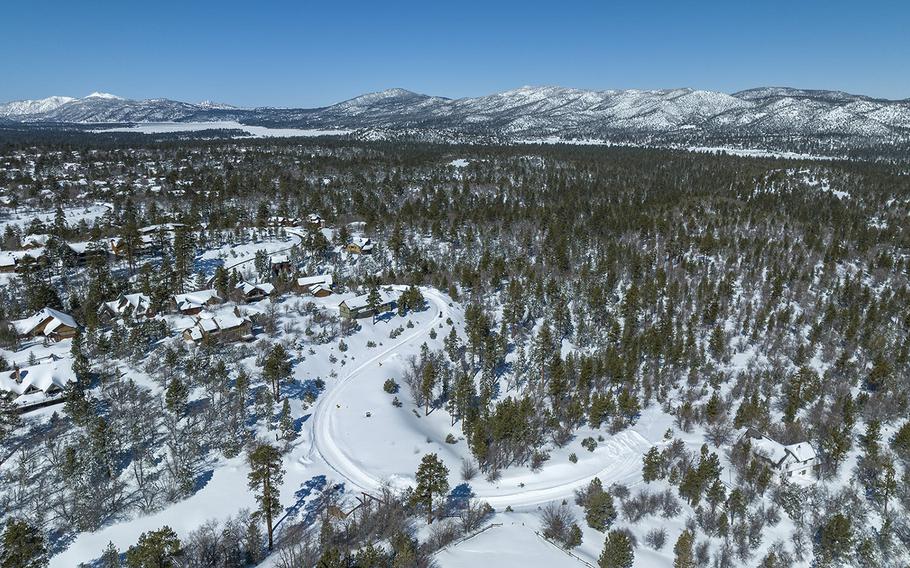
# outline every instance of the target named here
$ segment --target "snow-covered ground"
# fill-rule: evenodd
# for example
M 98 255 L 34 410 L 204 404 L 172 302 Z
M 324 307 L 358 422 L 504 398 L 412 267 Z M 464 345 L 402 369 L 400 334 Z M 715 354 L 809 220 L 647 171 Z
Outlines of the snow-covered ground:
M 260 138 L 277 137 L 301 137 L 334 136 L 349 134 L 350 130 L 330 130 L 286 128 L 273 128 L 258 126 L 245 125 L 235 121 L 215 121 L 213 122 L 160 122 L 142 123 L 127 127 L 105 128 L 101 126 L 91 131 L 96 133 L 109 132 L 129 132 L 151 134 L 189 132 L 218 129 L 242 130 L 252 137 Z

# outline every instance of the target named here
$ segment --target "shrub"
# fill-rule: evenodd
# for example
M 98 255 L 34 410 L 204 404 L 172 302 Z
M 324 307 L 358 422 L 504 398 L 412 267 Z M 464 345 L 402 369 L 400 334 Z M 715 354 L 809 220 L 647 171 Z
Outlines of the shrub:
M 592 437 L 586 437 L 580 444 L 590 452 L 592 452 L 596 449 L 597 445 L 596 440 Z
M 657 551 L 661 550 L 665 543 L 667 538 L 667 531 L 663 528 L 655 528 L 648 532 L 645 537 L 645 543 L 651 548 Z
M 534 450 L 531 457 L 531 470 L 535 472 L 539 472 L 542 468 L 544 463 L 550 459 L 550 454 L 547 452 L 539 450 Z
M 399 392 L 400 386 L 394 379 L 390 378 L 384 382 L 383 387 L 384 391 L 390 394 L 395 394 Z
M 577 463 L 578 459 L 576 454 L 573 451 L 568 457 L 569 461 L 572 463 Z
M 478 473 L 478 469 L 475 463 L 470 459 L 462 459 L 461 472 L 461 476 L 464 481 L 469 481 L 473 479 Z
M 445 439 L 446 443 L 451 444 L 456 444 L 457 440 L 453 434 L 449 433 L 447 435 Z

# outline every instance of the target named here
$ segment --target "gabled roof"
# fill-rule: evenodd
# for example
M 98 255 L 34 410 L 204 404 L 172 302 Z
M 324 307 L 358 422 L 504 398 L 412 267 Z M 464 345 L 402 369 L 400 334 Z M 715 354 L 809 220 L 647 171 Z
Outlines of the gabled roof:
M 325 275 L 320 275 L 301 277 L 297 279 L 297 285 L 300 287 L 308 287 L 312 288 L 319 285 L 330 287 L 333 285 L 333 276 L 329 274 Z
M 0 372 L 0 389 L 19 395 L 25 394 L 29 389 L 33 388 L 46 393 L 54 387 L 64 389 L 68 383 L 76 381 L 75 374 L 72 369 L 72 360 L 64 360 L 45 363 L 19 369 L 19 381 L 15 380 L 16 370 Z
M 343 304 L 353 311 L 357 311 L 369 308 L 368 297 L 369 299 L 369 293 L 349 299 L 345 300 L 341 303 Z M 385 305 L 397 301 L 400 294 L 396 291 L 388 291 L 379 289 L 380 305 Z
M 45 321 L 50 319 L 43 331 L 46 336 L 62 325 L 77 329 L 78 326 L 72 316 L 54 309 L 46 307 L 41 310 L 34 315 L 28 318 L 12 321 L 11 323 L 16 331 L 20 335 L 25 335 L 30 333 Z
M 752 446 L 753 451 L 765 457 L 775 465 L 779 467 L 790 456 L 794 462 L 804 462 L 816 458 L 817 454 L 811 444 L 807 442 L 801 442 L 789 445 L 784 445 L 763 435 L 747 432 L 747 436 Z
M 785 449 L 795 457 L 799 461 L 803 462 L 818 457 L 812 445 L 806 442 L 800 442 L 802 443 L 793 444 L 786 446 Z
M 242 281 L 236 285 L 236 289 L 240 290 L 245 295 L 249 295 L 257 290 L 264 294 L 269 295 L 274 291 L 274 285 L 267 283 L 256 284 Z
M 271 264 L 282 264 L 290 262 L 289 256 L 284 254 L 280 254 L 276 255 L 271 255 L 270 260 Z
M 149 296 L 140 293 L 124 294 L 120 299 L 104 303 L 111 312 L 121 314 L 131 307 L 134 314 L 140 315 L 145 313 L 149 309 L 151 301 Z
M 204 306 L 210 301 L 214 299 L 220 301 L 221 299 L 218 295 L 216 290 L 212 289 L 198 291 L 174 295 L 174 301 L 179 310 L 191 309 Z
M 251 322 L 248 318 L 239 316 L 232 314 L 214 314 L 210 312 L 203 312 L 198 317 L 193 326 L 185 330 L 193 341 L 200 341 L 205 334 L 213 334 L 237 329 Z

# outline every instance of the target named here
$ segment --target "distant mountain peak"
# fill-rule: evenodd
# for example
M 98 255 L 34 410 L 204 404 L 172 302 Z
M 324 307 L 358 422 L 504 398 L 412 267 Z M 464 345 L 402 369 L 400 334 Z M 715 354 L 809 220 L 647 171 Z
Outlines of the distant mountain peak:
M 224 103 L 219 103 L 214 101 L 208 100 L 204 100 L 197 104 L 200 107 L 205 109 L 224 110 L 234 110 L 238 108 L 238 107 Z
M 95 98 L 96 99 L 119 100 L 124 100 L 123 98 L 112 94 L 101 92 L 92 92 L 92 93 L 84 98 L 89 99 Z

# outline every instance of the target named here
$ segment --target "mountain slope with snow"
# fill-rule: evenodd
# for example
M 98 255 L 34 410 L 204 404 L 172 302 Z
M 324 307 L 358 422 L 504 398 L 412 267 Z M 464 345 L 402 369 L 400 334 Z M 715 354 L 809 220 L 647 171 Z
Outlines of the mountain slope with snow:
M 0 105 L 0 116 L 24 123 L 112 123 L 237 121 L 241 124 L 288 128 L 360 130 L 377 137 L 453 137 L 471 136 L 513 140 L 541 138 L 638 140 L 648 142 L 738 141 L 748 145 L 758 140 L 834 140 L 842 146 L 898 143 L 910 141 L 910 100 L 893 101 L 840 92 L 773 87 L 757 88 L 731 94 L 686 88 L 655 90 L 617 90 L 595 91 L 550 86 L 526 87 L 479 97 L 450 99 L 395 89 L 366 94 L 326 107 L 311 109 L 279 108 L 245 109 L 207 102 L 195 104 L 165 99 L 133 100 L 97 93 L 82 98 L 52 97 L 36 101 L 17 101 Z

